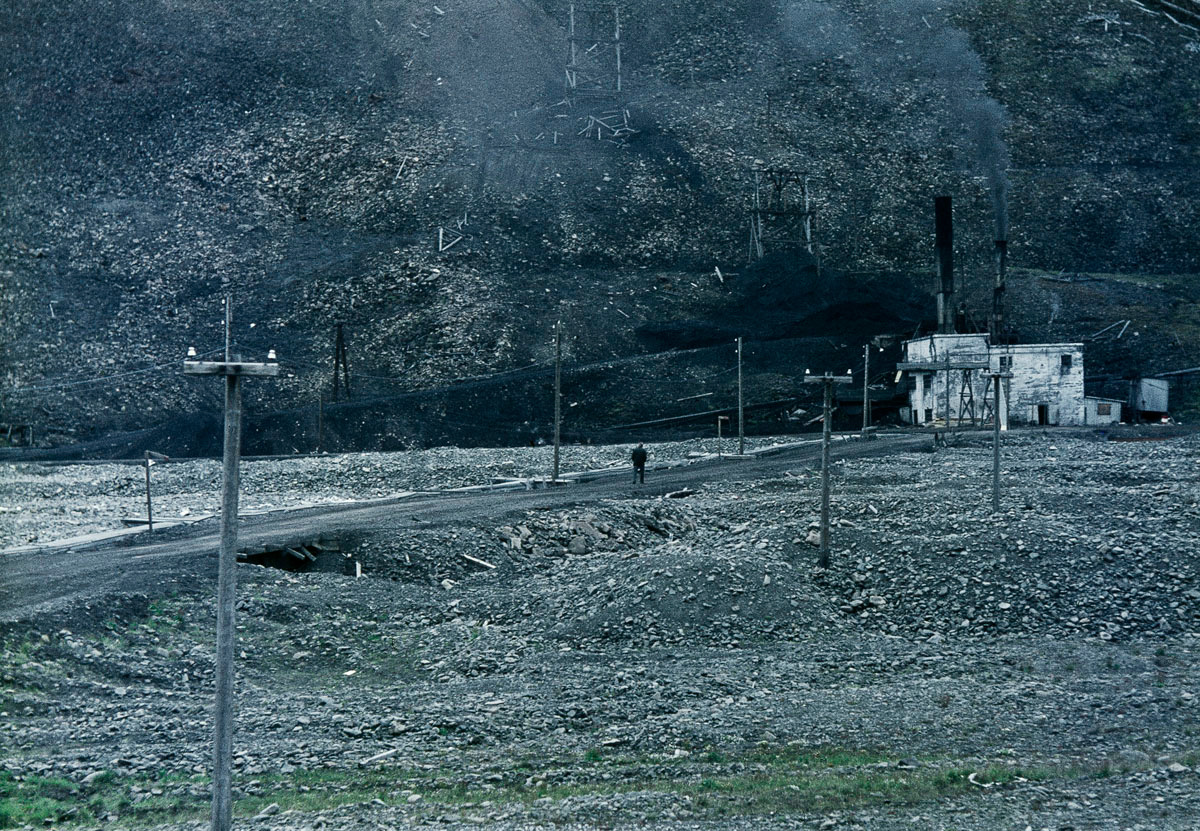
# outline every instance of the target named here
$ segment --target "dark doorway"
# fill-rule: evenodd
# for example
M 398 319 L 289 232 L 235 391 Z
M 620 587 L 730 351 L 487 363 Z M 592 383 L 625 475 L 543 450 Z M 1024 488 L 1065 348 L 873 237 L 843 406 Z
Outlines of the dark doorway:
M 1048 426 L 1050 422 L 1049 421 L 1048 405 L 1043 404 L 1041 405 L 1037 405 L 1037 422 L 1039 426 Z

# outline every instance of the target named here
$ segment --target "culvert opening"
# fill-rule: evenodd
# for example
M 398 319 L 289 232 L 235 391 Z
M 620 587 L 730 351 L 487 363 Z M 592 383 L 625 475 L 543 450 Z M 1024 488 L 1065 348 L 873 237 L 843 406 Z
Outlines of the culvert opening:
M 322 536 L 316 539 L 307 539 L 276 541 L 241 549 L 237 555 L 238 562 L 252 564 L 294 572 L 332 573 L 353 576 L 362 576 L 361 563 L 338 538 Z

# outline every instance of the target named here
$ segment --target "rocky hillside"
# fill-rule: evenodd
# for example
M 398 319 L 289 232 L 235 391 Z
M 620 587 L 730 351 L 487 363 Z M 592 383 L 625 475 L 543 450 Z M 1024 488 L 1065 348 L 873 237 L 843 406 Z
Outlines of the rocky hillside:
M 676 355 L 668 366 L 641 360 L 595 379 L 573 415 L 599 426 L 702 409 L 674 399 L 711 392 L 714 406 L 728 406 L 730 341 L 740 333 L 758 345 L 761 362 L 746 379 L 753 401 L 793 393 L 797 368 L 849 365 L 872 334 L 909 334 L 930 316 L 931 196 L 955 195 L 959 274 L 974 307 L 984 311 L 996 226 L 1007 227 L 1014 265 L 1034 270 L 1135 275 L 1151 287 L 1135 361 L 1157 371 L 1200 363 L 1187 279 L 1154 289 L 1154 275 L 1199 271 L 1197 160 L 1200 143 L 1200 41 L 1187 16 L 1151 1 L 973 2 L 817 0 L 621 3 L 622 91 L 599 98 L 564 94 L 569 4 L 564 0 L 142 2 L 13 0 L 0 30 L 4 79 L 0 245 L 0 422 L 34 423 L 44 440 L 64 440 L 170 422 L 194 433 L 218 399 L 213 385 L 181 378 L 176 363 L 190 344 L 203 352 L 221 346 L 222 296 L 236 297 L 234 338 L 247 356 L 278 348 L 287 377 L 249 390 L 251 413 L 299 412 L 278 424 L 315 421 L 317 396 L 329 394 L 335 323 L 345 324 L 355 395 L 418 414 L 389 433 L 391 445 L 461 438 L 505 441 L 545 428 L 548 378 L 479 387 L 460 428 L 427 426 L 460 406 L 447 395 L 393 396 L 550 361 L 552 322 L 563 319 L 571 364 L 599 367 L 672 348 L 710 350 Z M 816 215 L 816 260 L 780 244 L 749 266 L 748 214 L 756 165 L 793 167 L 808 176 Z M 1034 296 L 1011 293 L 1024 337 L 1107 314 L 1120 298 L 1103 290 L 1052 319 Z M 612 80 L 611 32 L 612 7 L 578 5 L 579 59 L 599 78 Z M 1112 355 L 1098 369 L 1121 372 L 1129 355 Z M 669 400 L 656 381 L 676 383 Z

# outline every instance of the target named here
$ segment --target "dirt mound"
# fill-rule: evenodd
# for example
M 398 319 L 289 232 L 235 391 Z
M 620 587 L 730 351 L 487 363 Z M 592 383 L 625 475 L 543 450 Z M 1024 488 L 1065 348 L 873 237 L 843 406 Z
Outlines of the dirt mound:
M 680 542 L 665 543 L 616 562 L 610 558 L 574 560 L 553 577 L 560 590 L 545 613 L 558 621 L 550 630 L 555 637 L 571 643 L 614 641 L 644 648 L 685 642 L 731 646 L 773 636 L 795 636 L 814 621 L 821 599 L 808 580 L 807 570 L 783 558 L 718 552 Z

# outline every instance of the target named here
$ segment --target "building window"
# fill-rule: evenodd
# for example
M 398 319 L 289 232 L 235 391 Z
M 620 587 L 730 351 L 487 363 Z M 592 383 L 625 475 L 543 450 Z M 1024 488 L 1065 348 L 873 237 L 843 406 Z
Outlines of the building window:
M 927 393 L 931 391 L 932 385 L 932 374 L 923 374 L 923 391 Z
M 1061 371 L 1066 372 L 1070 371 L 1072 364 L 1072 356 L 1069 354 L 1063 354 L 1061 357 Z
M 1111 403 L 1097 403 L 1097 415 L 1102 416 L 1111 416 Z
M 1001 371 L 1011 370 L 1012 366 L 1012 355 L 1002 355 L 999 359 L 999 367 Z

